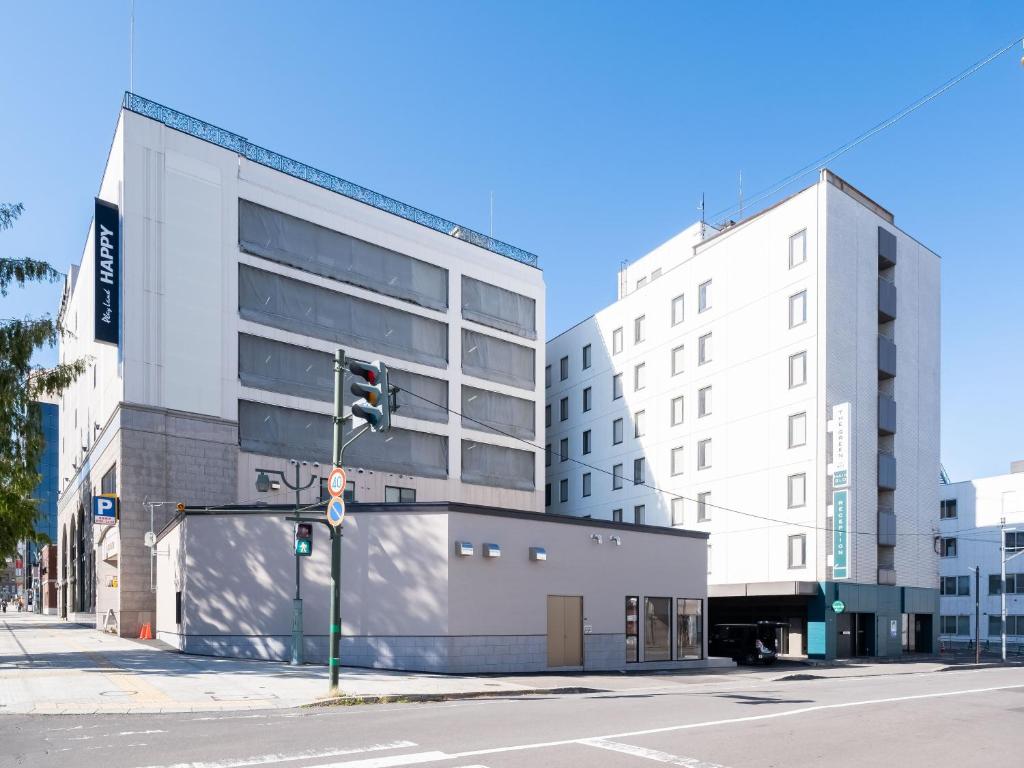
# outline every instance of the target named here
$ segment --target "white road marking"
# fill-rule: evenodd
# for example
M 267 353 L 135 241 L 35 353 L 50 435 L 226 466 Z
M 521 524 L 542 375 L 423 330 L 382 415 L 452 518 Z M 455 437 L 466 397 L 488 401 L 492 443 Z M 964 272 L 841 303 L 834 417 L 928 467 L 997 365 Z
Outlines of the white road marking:
M 635 731 L 596 736 L 465 751 L 457 753 L 427 752 L 309 766 L 305 768 L 390 768 L 438 761 L 455 760 L 486 755 L 572 745 L 584 745 L 595 740 L 604 741 L 707 727 L 760 721 L 788 717 L 820 711 L 851 708 L 881 704 L 975 694 L 1024 688 L 1023 684 L 1018 684 L 875 699 L 811 706 L 765 714 L 692 723 Z M 163 768 L 207 768 L 202 764 L 185 764 L 181 766 L 168 766 Z M 224 765 L 212 765 L 208 768 L 232 768 Z
M 608 750 L 672 765 L 686 766 L 690 768 L 726 768 L 720 764 L 707 762 L 695 758 L 683 757 L 660 751 L 634 745 L 600 739 L 590 739 L 579 742 L 584 745 Z
M 152 734 L 163 733 L 167 733 L 167 730 L 162 730 L 156 729 L 158 730 L 132 731 L 120 732 L 115 735 L 120 736 L 143 735 Z
M 395 741 L 356 748 L 325 750 L 308 750 L 289 754 L 275 753 L 261 755 L 238 759 L 227 759 L 215 761 L 177 763 L 164 766 L 148 766 L 144 768 L 239 768 L 276 763 L 341 756 L 376 751 L 413 747 L 417 746 L 415 742 L 405 741 Z

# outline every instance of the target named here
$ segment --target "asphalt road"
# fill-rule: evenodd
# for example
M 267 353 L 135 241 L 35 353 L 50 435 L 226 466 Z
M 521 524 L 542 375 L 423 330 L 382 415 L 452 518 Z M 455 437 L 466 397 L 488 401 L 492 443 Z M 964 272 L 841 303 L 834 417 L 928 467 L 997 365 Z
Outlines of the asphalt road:
M 0 766 L 136 768 L 242 768 L 249 766 L 300 768 L 382 768 L 420 764 L 437 768 L 579 766 L 641 768 L 658 762 L 695 768 L 759 766 L 1007 766 L 1024 764 L 1019 728 L 1024 724 L 1024 667 L 904 674 L 893 664 L 893 673 L 872 677 L 792 679 L 793 670 L 780 670 L 778 678 L 754 680 L 733 675 L 698 685 L 666 686 L 653 679 L 650 689 L 565 696 L 540 695 L 441 703 L 372 705 L 266 712 L 154 715 L 0 716 Z

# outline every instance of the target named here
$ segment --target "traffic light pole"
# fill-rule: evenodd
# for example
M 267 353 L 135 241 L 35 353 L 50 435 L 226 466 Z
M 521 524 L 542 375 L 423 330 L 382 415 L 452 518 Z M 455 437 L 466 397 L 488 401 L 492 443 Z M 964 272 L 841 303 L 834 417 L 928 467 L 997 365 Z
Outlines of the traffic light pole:
M 340 663 L 339 652 L 341 623 L 340 610 L 341 550 L 341 528 L 331 526 L 331 592 L 329 642 L 329 696 L 338 694 L 339 668 Z M 333 418 L 333 465 L 341 468 L 344 450 L 343 433 L 343 386 L 345 366 L 345 351 L 338 348 L 335 357 L 335 398 Z

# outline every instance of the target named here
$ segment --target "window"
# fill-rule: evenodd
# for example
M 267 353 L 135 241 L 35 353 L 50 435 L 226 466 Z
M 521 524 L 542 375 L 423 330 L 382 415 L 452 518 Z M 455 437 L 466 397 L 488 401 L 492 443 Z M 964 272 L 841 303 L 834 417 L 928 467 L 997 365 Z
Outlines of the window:
M 671 355 L 671 375 L 675 376 L 683 372 L 684 368 L 684 346 L 680 345 L 672 350 Z
M 583 391 L 583 411 L 586 412 L 590 411 L 592 407 L 592 387 L 586 387 Z
M 1018 574 L 1006 574 L 1006 594 L 1024 594 L 1024 573 Z M 1000 587 L 1000 578 L 999 574 L 989 575 L 989 595 L 997 595 L 1001 594 Z
M 940 544 L 940 557 L 957 557 L 957 539 L 954 537 L 948 537 L 946 538 L 942 538 Z
M 591 344 L 586 344 L 582 349 L 582 369 L 585 370 L 591 368 L 591 351 L 592 349 Z
M 945 499 L 940 501 L 940 519 L 952 519 L 957 517 L 957 499 Z
M 634 437 L 637 438 L 643 437 L 646 431 L 645 426 L 645 411 L 637 411 L 634 415 L 634 420 L 635 432 Z
M 560 401 L 560 421 L 566 421 L 569 417 L 569 401 L 568 397 L 563 397 Z
M 619 523 L 623 522 L 623 509 L 613 509 L 612 514 L 612 521 L 615 522 L 619 522 Z
M 712 406 L 711 399 L 711 395 L 712 391 L 710 386 L 699 389 L 698 392 L 698 417 L 703 417 L 710 415 Z
M 346 482 L 346 486 L 343 494 L 343 498 L 346 503 L 355 502 L 355 482 L 350 480 Z M 319 500 L 322 502 L 328 501 L 331 497 L 330 493 L 327 486 L 327 478 L 320 478 L 319 491 Z
M 700 285 L 698 291 L 698 312 L 703 312 L 711 308 L 711 281 L 709 280 Z
M 940 634 L 970 636 L 970 617 L 966 615 L 958 616 L 940 616 Z
M 634 371 L 634 390 L 637 391 L 643 390 L 646 386 L 646 367 L 644 363 L 640 363 L 635 366 Z
M 591 496 L 591 472 L 583 473 L 582 480 L 582 497 L 587 497 Z
M 705 439 L 698 442 L 698 456 L 697 461 L 699 470 L 709 468 L 711 465 L 711 439 Z
M 637 343 L 643 342 L 645 338 L 645 316 L 642 315 L 634 319 L 634 342 Z
M 789 240 L 789 267 L 792 268 L 806 262 L 806 229 L 791 236 Z
M 711 492 L 699 492 L 697 498 L 697 522 L 709 522 L 711 518 L 710 506 L 711 508 Z
M 807 319 L 806 290 L 789 297 L 789 327 L 792 328 L 804 324 Z
M 675 426 L 683 423 L 684 415 L 684 400 L 683 396 L 679 396 L 672 399 L 671 404 L 671 425 Z
M 795 508 L 805 506 L 806 500 L 806 475 L 802 473 L 788 476 L 788 508 Z
M 563 356 L 560 361 L 560 380 L 563 381 L 567 379 L 569 375 L 569 360 L 568 356 Z
M 613 421 L 613 445 L 621 444 L 623 441 L 623 418 L 618 418 Z
M 674 526 L 682 526 L 684 522 L 683 507 L 684 499 L 676 497 L 671 500 L 671 524 Z
M 591 453 L 591 430 L 584 430 L 582 437 L 582 453 L 585 455 Z
M 568 479 L 566 478 L 561 480 L 560 481 L 559 488 L 560 498 L 560 502 L 564 503 L 568 501 L 568 492 L 569 494 Z
M 94 365 L 92 367 L 92 371 L 93 387 L 95 390 L 97 383 L 97 367 L 98 366 Z
M 385 503 L 414 503 L 416 500 L 416 489 L 412 488 L 389 486 L 385 486 Z
M 970 576 L 944 576 L 940 578 L 940 594 L 951 596 L 970 596 Z M 991 575 L 989 581 L 990 594 L 998 594 L 998 592 L 992 592 L 993 581 Z M 998 577 L 996 577 L 995 582 L 996 589 L 998 590 Z
M 178 590 L 175 597 L 175 622 L 180 625 L 182 622 L 182 592 Z
M 707 573 L 710 575 L 712 572 L 712 561 L 713 563 L 712 555 L 713 551 L 711 542 L 708 540 L 707 549 Z
M 704 364 L 711 361 L 711 344 L 712 334 L 709 333 L 702 336 L 698 339 L 698 364 Z
M 568 438 L 562 438 L 560 441 L 560 461 L 563 462 L 567 461 L 569 457 L 569 442 Z
M 1009 636 L 1024 636 L 1024 615 L 1007 615 L 1006 620 L 1006 634 Z M 1001 615 L 989 615 L 989 635 L 996 637 L 1002 636 Z
M 703 601 L 699 599 L 687 599 L 679 598 L 675 601 L 677 606 L 676 627 L 676 658 L 680 660 L 697 659 L 703 659 Z
M 545 466 L 550 467 L 552 463 L 552 448 L 551 444 L 546 444 L 545 449 Z
M 646 285 L 648 281 L 648 277 L 646 275 L 637 279 L 636 284 L 636 289 L 639 289 Z
M 671 322 L 673 326 L 683 322 L 684 318 L 684 295 L 679 295 L 672 300 L 671 307 Z
M 545 486 L 545 506 L 550 506 L 552 497 L 551 492 L 551 484 L 547 483 Z
M 551 405 L 547 404 L 545 407 L 545 427 L 551 427 L 552 423 L 552 412 Z
M 634 505 L 634 524 L 639 525 L 643 525 L 645 522 L 645 505 Z
M 545 387 L 550 389 L 552 381 L 552 376 L 551 365 L 547 365 L 545 368 Z
M 806 534 L 788 536 L 788 568 L 804 568 L 806 565 Z
M 612 337 L 612 355 L 621 353 L 623 348 L 623 331 L 622 326 L 613 330 Z
M 671 660 L 671 630 L 672 626 L 671 609 L 671 599 L 667 597 L 644 597 L 644 661 L 664 661 Z
M 1005 540 L 1004 544 L 1007 552 L 1012 552 L 1024 550 L 1024 531 L 1015 532 L 1007 531 L 1004 532 Z
M 671 449 L 671 474 L 674 476 L 683 474 L 684 464 L 684 451 L 682 446 L 678 446 Z
M 117 466 L 116 462 L 103 476 L 101 480 L 101 494 L 115 494 L 117 491 L 117 484 L 116 480 L 117 476 Z
M 612 490 L 618 490 L 623 488 L 623 464 L 617 464 L 613 466 L 612 475 L 613 473 L 612 482 Z
M 644 458 L 638 458 L 634 460 L 634 466 L 633 471 L 634 477 L 633 479 L 634 485 L 640 485 L 645 483 L 645 462 Z
M 794 388 L 806 384 L 806 375 L 807 371 L 806 358 L 806 352 L 799 352 L 789 357 L 789 388 Z
M 620 373 L 613 376 L 613 400 L 622 398 L 623 396 L 622 374 Z
M 651 278 L 651 282 L 657 279 L 661 276 L 663 271 L 662 268 L 657 268 L 652 271 Z
M 793 448 L 806 445 L 806 413 L 793 414 L 789 418 L 788 437 L 788 441 L 789 448 Z

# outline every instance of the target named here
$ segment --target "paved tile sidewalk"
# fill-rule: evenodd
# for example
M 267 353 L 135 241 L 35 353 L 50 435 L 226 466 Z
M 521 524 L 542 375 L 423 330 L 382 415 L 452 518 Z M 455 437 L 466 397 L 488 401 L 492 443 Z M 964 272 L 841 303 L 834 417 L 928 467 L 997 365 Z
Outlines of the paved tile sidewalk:
M 291 667 L 284 663 L 225 659 L 186 655 L 167 650 L 162 644 L 122 639 L 51 617 L 10 612 L 0 615 L 0 713 L 136 713 L 274 709 L 295 707 L 316 701 L 327 693 L 327 671 L 321 666 Z M 830 668 L 787 667 L 721 670 L 694 673 L 537 675 L 500 677 L 439 675 L 342 668 L 340 685 L 345 694 L 355 697 L 463 696 L 473 694 L 520 694 L 575 688 L 633 692 L 675 689 L 679 686 L 720 685 L 725 674 L 740 687 L 749 687 L 796 673 L 833 677 L 936 671 L 943 663 L 917 664 L 856 664 Z

